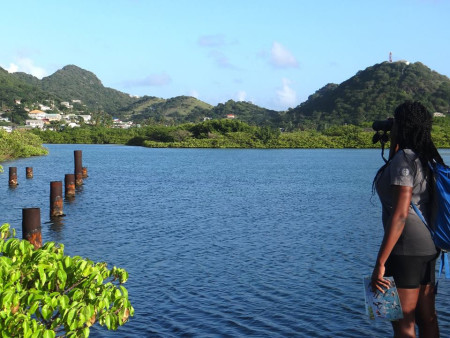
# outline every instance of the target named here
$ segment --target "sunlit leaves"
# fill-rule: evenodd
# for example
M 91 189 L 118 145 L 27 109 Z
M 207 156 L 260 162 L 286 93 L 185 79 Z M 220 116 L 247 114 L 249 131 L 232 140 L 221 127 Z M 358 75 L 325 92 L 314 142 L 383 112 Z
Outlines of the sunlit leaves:
M 0 330 L 2 336 L 41 337 L 52 337 L 63 334 L 68 337 L 88 337 L 91 326 L 97 322 L 109 329 L 116 329 L 127 321 L 135 312 L 128 299 L 128 292 L 122 284 L 128 279 L 128 274 L 125 270 L 115 267 L 110 270 L 105 262 L 95 263 L 79 256 L 70 257 L 64 255 L 64 246 L 49 242 L 36 251 L 29 242 L 15 238 L 15 231 L 5 224 L 0 229 L 1 238 L 0 243 Z

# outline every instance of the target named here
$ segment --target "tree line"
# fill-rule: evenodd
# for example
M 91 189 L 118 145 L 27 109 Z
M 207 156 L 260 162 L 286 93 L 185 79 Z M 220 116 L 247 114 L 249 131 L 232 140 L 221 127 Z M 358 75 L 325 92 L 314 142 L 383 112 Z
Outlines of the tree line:
M 124 144 L 129 145 L 150 147 L 207 148 L 373 148 L 379 146 L 372 143 L 374 132 L 371 128 L 371 124 L 366 122 L 359 125 L 350 125 L 332 126 L 322 131 L 311 129 L 301 131 L 285 132 L 277 128 L 267 126 L 263 127 L 253 126 L 238 120 L 223 119 L 221 120 L 210 120 L 199 123 L 189 123 L 175 126 L 151 125 L 138 128 L 123 129 L 88 126 L 81 128 L 67 128 L 61 131 L 42 130 L 34 129 L 33 134 L 40 137 L 44 143 Z M 435 118 L 435 124 L 433 130 L 433 137 L 438 148 L 450 148 L 450 117 Z

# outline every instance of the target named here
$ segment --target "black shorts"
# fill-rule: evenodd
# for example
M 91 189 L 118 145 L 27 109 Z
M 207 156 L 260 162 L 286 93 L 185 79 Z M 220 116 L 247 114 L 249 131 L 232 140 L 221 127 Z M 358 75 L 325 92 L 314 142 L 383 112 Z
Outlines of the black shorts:
M 435 285 L 435 266 L 436 260 L 440 253 L 432 255 L 424 256 L 390 255 L 385 265 L 385 276 L 392 276 L 398 288 L 403 288 L 408 289 L 419 288 L 420 285 Z

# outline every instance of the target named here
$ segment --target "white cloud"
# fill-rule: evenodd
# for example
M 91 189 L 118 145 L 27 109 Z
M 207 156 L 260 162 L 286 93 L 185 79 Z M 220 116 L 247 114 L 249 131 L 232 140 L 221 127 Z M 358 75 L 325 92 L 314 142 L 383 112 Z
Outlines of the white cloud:
M 295 91 L 290 87 L 291 82 L 288 78 L 283 78 L 282 81 L 282 87 L 276 91 L 277 96 L 277 100 L 279 104 L 285 107 L 293 107 L 297 105 L 297 95 Z
M 11 73 L 18 72 L 22 72 L 30 74 L 40 79 L 42 79 L 47 73 L 45 69 L 34 65 L 34 61 L 28 58 L 21 58 L 16 61 L 16 63 L 10 63 L 9 67 L 6 68 L 7 71 Z
M 292 67 L 294 68 L 298 67 L 298 62 L 292 53 L 284 47 L 284 46 L 277 42 L 274 42 L 272 46 L 271 53 L 271 64 L 276 67 L 279 68 L 288 68 Z
M 238 101 L 246 101 L 247 95 L 248 94 L 244 91 L 240 91 L 236 94 L 237 100 Z

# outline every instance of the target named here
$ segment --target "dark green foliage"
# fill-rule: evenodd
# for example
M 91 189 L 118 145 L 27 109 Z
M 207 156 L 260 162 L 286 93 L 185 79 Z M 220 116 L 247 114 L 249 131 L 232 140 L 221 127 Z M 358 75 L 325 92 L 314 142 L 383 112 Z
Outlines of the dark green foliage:
M 198 122 L 202 121 L 204 117 L 209 116 L 212 106 L 206 103 L 189 96 L 180 96 L 168 99 L 144 96 L 130 106 L 123 109 L 116 114 L 119 118 L 126 119 L 130 119 L 137 123 L 145 123 L 150 124 L 154 123 L 167 124 L 171 125 L 189 122 Z
M 446 77 L 434 72 L 419 62 L 411 64 L 403 62 L 397 62 L 391 63 L 385 62 L 373 66 L 359 72 L 353 77 L 339 85 L 330 84 L 319 90 L 308 98 L 308 100 L 297 107 L 288 111 L 285 117 L 285 123 L 291 123 L 295 127 L 301 127 L 305 125 L 319 129 L 323 129 L 327 126 L 345 124 L 345 123 L 358 125 L 363 122 L 386 118 L 392 115 L 395 107 L 406 100 L 419 100 L 432 112 L 445 112 L 449 111 L 450 93 L 450 80 Z
M 32 77 L 32 76 L 22 73 L 9 74 L 7 71 L 0 67 L 0 110 L 3 106 L 8 107 L 13 107 L 15 99 L 21 99 L 22 103 L 27 102 L 32 103 L 38 101 L 43 102 L 46 100 L 55 98 L 51 94 L 44 92 L 36 83 L 31 80 L 29 81 L 25 80 L 26 77 Z M 36 78 L 37 81 L 40 81 Z
M 73 65 L 68 65 L 49 76 L 42 79 L 41 84 L 42 89 L 58 97 L 64 101 L 79 100 L 86 105 L 89 110 L 101 110 L 114 115 L 114 113 L 126 106 L 128 106 L 137 100 L 129 95 L 113 89 L 104 87 L 99 79 L 92 73 Z
M 251 103 L 247 102 L 228 100 L 225 104 L 219 104 L 212 109 L 211 116 L 215 118 L 225 118 L 229 114 L 235 115 L 235 118 L 252 125 L 265 126 L 279 126 L 281 122 L 281 118 L 279 112 L 262 108 Z
M 45 155 L 49 152 L 42 145 L 42 140 L 37 136 L 30 133 L 26 131 L 17 130 L 10 133 L 0 129 L 0 162 L 16 158 L 23 157 L 27 157 Z

